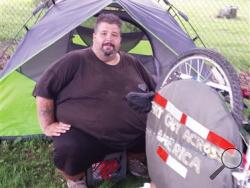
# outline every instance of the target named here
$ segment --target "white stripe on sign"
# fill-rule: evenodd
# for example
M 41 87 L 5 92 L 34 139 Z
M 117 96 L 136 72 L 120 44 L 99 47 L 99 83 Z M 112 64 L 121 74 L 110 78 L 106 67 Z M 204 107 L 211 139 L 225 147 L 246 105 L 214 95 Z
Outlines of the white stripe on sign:
M 170 156 L 169 155 L 168 161 L 167 159 L 166 164 L 170 167 L 180 175 L 184 178 L 186 178 L 187 172 L 187 168 L 180 163 L 174 158 Z
M 166 164 L 176 172 L 184 178 L 186 178 L 187 172 L 187 168 L 171 156 L 167 153 L 167 151 L 160 146 L 158 146 L 157 151 L 156 151 L 158 155 L 165 163 Z
M 182 115 L 182 112 L 177 109 L 173 104 L 169 102 L 166 106 L 165 109 L 168 111 L 174 113 L 172 114 L 177 120 L 181 119 Z
M 235 148 L 235 146 L 227 140 L 222 137 L 214 132 L 211 131 L 201 124 L 192 118 L 193 117 L 188 116 L 177 108 L 173 104 L 158 93 L 156 93 L 153 101 L 157 104 L 165 109 L 175 117 L 182 125 L 186 126 L 194 132 L 211 143 L 225 150 L 231 148 Z
M 200 136 L 204 139 L 206 139 L 209 133 L 209 129 L 208 129 L 200 124 L 200 123 L 196 121 L 192 118 L 191 117 L 187 117 L 186 124 L 186 126 L 192 130 L 194 132 Z

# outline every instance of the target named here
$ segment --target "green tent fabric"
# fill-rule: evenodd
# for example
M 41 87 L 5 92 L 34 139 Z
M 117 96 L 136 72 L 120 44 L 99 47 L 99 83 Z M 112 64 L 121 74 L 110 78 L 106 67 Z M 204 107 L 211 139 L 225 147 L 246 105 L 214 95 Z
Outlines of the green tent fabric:
M 14 136 L 29 136 L 34 135 L 41 134 L 41 130 L 38 124 L 36 113 L 35 98 L 31 94 L 34 87 L 35 83 L 34 81 L 15 71 L 10 75 L 0 82 L 0 137 L 10 138 Z

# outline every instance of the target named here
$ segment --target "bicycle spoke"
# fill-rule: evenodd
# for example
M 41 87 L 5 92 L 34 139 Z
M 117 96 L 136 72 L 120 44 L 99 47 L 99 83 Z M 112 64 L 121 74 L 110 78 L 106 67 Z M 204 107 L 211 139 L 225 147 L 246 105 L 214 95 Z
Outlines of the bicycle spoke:
M 189 74 L 192 78 L 194 76 L 191 75 L 191 71 L 192 71 L 198 76 L 199 75 L 202 80 L 206 79 L 202 76 L 204 75 L 199 74 L 198 72 L 192 65 L 188 64 L 187 64 L 189 67 L 189 71 L 188 76 Z M 200 79 L 199 81 L 201 81 Z
M 197 74 L 197 80 L 200 81 L 202 80 L 200 79 L 202 75 L 203 67 L 204 63 L 202 59 L 198 59 L 197 63 L 198 63 L 197 67 L 198 73 L 197 71 L 198 76 Z

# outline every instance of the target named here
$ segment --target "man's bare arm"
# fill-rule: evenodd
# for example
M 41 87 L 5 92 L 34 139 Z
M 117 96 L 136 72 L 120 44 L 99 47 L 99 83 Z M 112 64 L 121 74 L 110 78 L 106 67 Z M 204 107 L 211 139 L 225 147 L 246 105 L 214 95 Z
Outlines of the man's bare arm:
M 36 98 L 37 110 L 38 117 L 40 124 L 41 128 L 45 135 L 50 136 L 59 136 L 63 133 L 70 129 L 70 125 L 62 123 L 63 122 L 56 122 L 55 118 L 54 109 L 54 102 L 53 100 L 37 96 Z
M 54 101 L 50 99 L 48 99 L 41 97 L 37 96 L 36 98 L 37 108 L 37 112 L 40 124 L 41 127 L 43 131 L 46 127 L 55 122 L 54 109 Z

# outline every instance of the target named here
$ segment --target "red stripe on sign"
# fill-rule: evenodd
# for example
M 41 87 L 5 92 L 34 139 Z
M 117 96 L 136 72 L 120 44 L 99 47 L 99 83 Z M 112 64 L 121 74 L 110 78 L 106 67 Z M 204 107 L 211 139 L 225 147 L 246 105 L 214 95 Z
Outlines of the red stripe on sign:
M 164 98 L 158 93 L 156 93 L 154 97 L 154 102 L 155 102 L 164 108 L 165 108 L 167 104 L 167 100 Z
M 218 146 L 223 149 L 235 148 L 235 146 L 231 143 L 222 137 L 211 131 L 210 131 L 208 135 L 207 140 L 214 144 L 214 145 Z
M 180 123 L 184 125 L 186 124 L 187 116 L 187 115 L 183 113 L 180 120 Z
M 157 153 L 162 160 L 166 162 L 168 157 L 168 155 L 166 151 L 160 146 L 158 146 L 157 151 Z

